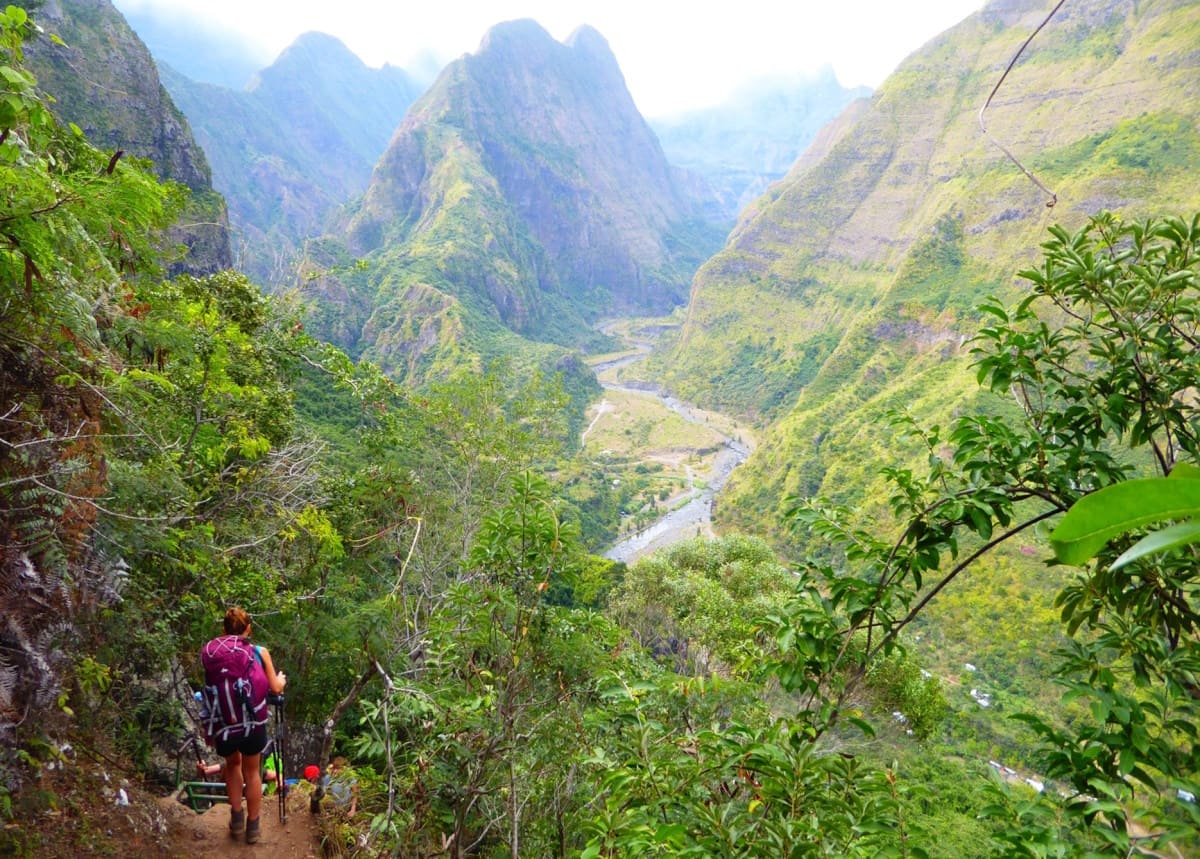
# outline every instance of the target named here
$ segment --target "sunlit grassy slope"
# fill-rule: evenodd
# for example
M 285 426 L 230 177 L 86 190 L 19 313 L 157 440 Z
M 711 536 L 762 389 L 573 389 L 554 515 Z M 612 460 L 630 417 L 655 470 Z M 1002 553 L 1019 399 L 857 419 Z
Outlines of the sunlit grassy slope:
M 923 419 L 939 420 L 982 405 L 969 365 L 969 339 L 979 321 L 973 309 L 989 293 L 1012 298 L 1023 288 L 1014 273 L 1035 263 L 1049 223 L 1077 227 L 1099 209 L 1131 215 L 1187 212 L 1199 207 L 1200 109 L 1200 5 L 1179 0 L 1134 3 L 1087 0 L 1065 5 L 1013 69 L 986 114 L 987 128 L 1058 194 L 1056 206 L 981 134 L 977 113 L 1013 54 L 1046 14 L 1045 3 L 1007 0 L 990 4 L 910 57 L 867 104 L 853 107 L 802 157 L 790 175 L 748 210 L 723 251 L 705 264 L 694 280 L 686 320 L 674 344 L 657 358 L 657 372 L 684 398 L 746 416 L 767 428 L 757 454 L 735 475 L 720 508 L 728 525 L 777 533 L 786 495 L 824 493 L 848 501 L 873 497 L 877 467 L 906 454 L 878 421 L 886 407 L 907 406 Z

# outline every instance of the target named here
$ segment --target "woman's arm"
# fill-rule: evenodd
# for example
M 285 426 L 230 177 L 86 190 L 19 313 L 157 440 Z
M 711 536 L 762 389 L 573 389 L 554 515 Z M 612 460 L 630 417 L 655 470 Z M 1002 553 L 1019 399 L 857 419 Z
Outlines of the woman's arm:
M 283 693 L 286 683 L 286 675 L 282 672 L 276 672 L 269 652 L 265 647 L 259 647 L 259 653 L 262 659 L 262 664 L 268 680 L 268 685 L 271 693 L 278 695 Z

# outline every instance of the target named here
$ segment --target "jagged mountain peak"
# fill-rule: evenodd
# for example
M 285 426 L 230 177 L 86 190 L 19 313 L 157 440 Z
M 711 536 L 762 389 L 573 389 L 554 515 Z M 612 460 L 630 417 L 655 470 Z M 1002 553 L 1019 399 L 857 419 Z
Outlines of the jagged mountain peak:
M 326 33 L 315 31 L 308 31 L 297 37 L 288 47 L 284 49 L 270 66 L 259 73 L 259 77 L 265 74 L 291 74 L 299 70 L 307 76 L 332 68 L 340 70 L 347 68 L 364 69 L 368 67 L 339 39 Z M 256 88 L 253 81 L 249 89 Z
M 513 50 L 526 52 L 535 49 L 549 53 L 556 52 L 563 56 L 575 56 L 598 64 L 620 68 L 607 40 L 597 29 L 587 24 L 580 25 L 562 42 L 555 40 L 543 26 L 534 19 L 524 18 L 502 22 L 491 27 L 482 39 L 476 56 L 482 57 L 492 53 L 501 54 Z
M 416 284 L 451 298 L 494 329 L 497 322 L 526 338 L 573 346 L 593 339 L 587 320 L 617 312 L 667 311 L 683 302 L 692 270 L 719 243 L 724 231 L 702 223 L 702 202 L 679 184 L 652 131 L 638 112 L 606 40 L 590 27 L 578 29 L 567 42 L 557 42 L 534 20 L 522 19 L 492 26 L 476 51 L 450 64 L 402 121 L 343 237 L 351 254 L 374 255 L 379 276 L 366 290 L 374 318 L 341 341 L 392 368 L 419 366 L 435 341 L 431 334 L 407 341 L 401 332 L 427 331 L 428 323 L 417 321 Z M 451 304 L 426 301 L 440 313 Z M 448 315 L 438 323 L 444 333 L 451 329 Z
M 471 68 L 484 70 L 483 74 L 514 88 L 513 93 L 522 96 L 522 101 L 545 108 L 546 95 L 538 84 L 547 81 L 571 85 L 582 95 L 590 95 L 597 99 L 616 99 L 625 96 L 621 109 L 636 112 L 617 61 L 604 37 L 589 25 L 581 25 L 563 43 L 556 40 L 534 19 L 519 19 L 494 25 L 483 38 L 477 53 L 463 58 Z
M 527 218 L 564 205 L 553 195 L 587 195 L 596 203 L 605 203 L 609 221 L 652 223 L 660 231 L 669 220 L 691 217 L 695 212 L 682 197 L 656 138 L 637 110 L 605 38 L 589 26 L 576 31 L 570 45 L 555 41 L 537 21 L 523 19 L 495 25 L 486 34 L 478 51 L 450 64 L 404 120 L 391 150 L 381 162 L 355 232 L 361 237 L 377 233 L 361 229 L 363 221 L 388 220 L 400 199 L 408 201 L 412 188 L 397 196 L 391 180 L 398 176 L 420 179 L 429 174 L 414 170 L 413 158 L 429 158 L 428 150 L 416 155 L 407 146 L 413 137 L 428 135 L 432 124 L 443 124 L 468 141 Z M 553 242 L 565 250 L 571 241 Z M 528 156 L 542 164 L 535 170 Z M 641 239 L 629 236 L 635 247 Z
M 307 31 L 297 36 L 290 47 L 284 51 L 282 55 L 298 49 L 334 50 L 344 55 L 348 55 L 358 61 L 357 56 L 352 53 L 338 37 L 321 31 Z
M 333 35 L 310 31 L 298 37 L 271 65 L 257 73 L 245 91 L 201 85 L 179 75 L 167 75 L 165 83 L 189 117 L 213 164 L 214 184 L 226 197 L 244 246 L 243 268 L 273 287 L 292 279 L 295 249 L 302 241 L 322 231 L 327 213 L 364 190 L 375 164 L 418 91 L 416 83 L 399 67 L 370 68 Z
M 388 64 L 380 69 L 371 69 L 339 39 L 326 33 L 310 31 L 299 35 L 275 60 L 271 65 L 257 73 L 247 87 L 248 92 L 269 89 L 285 92 L 302 88 L 334 95 L 337 90 L 348 87 L 355 90 L 373 90 L 382 81 L 416 92 L 417 86 L 403 69 Z
M 527 41 L 550 43 L 555 41 L 545 29 L 533 18 L 522 18 L 502 22 L 492 26 L 485 34 L 481 41 L 477 54 L 481 55 L 493 50 L 503 50 L 512 45 L 520 45 Z
M 582 51 L 599 60 L 608 61 L 616 66 L 616 60 L 606 39 L 600 32 L 590 25 L 584 24 L 576 28 L 567 38 L 563 44 L 578 51 Z

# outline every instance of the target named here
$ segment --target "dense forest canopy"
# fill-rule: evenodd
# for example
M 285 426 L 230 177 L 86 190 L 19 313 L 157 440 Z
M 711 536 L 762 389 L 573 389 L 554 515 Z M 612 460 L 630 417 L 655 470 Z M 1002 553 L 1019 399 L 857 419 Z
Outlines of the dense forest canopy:
M 10 5 L 0 21 L 0 478 L 0 811 L 4 852 L 38 856 L 54 768 L 84 766 L 78 751 L 115 756 L 152 775 L 195 729 L 190 694 L 201 677 L 196 653 L 226 604 L 243 604 L 289 680 L 289 718 L 316 729 L 321 765 L 337 752 L 352 759 L 363 814 L 352 819 L 328 809 L 321 826 L 337 849 L 410 856 L 1052 856 L 1188 854 L 1200 850 L 1200 773 L 1196 554 L 1191 542 L 1112 563 L 1139 536 L 1126 520 L 1080 556 L 1054 600 L 1060 644 L 1048 659 L 1065 696 L 1062 710 L 1021 716 L 1038 740 L 1029 757 L 1054 789 L 1039 791 L 998 781 L 942 740 L 946 684 L 922 669 L 910 630 L 933 600 L 980 570 L 977 561 L 1062 514 L 1090 492 L 1199 465 L 1195 389 L 1200 292 L 1200 216 L 1127 221 L 1101 213 L 1076 232 L 1051 229 L 1021 301 L 987 300 L 972 347 L 981 390 L 977 408 L 937 427 L 902 412 L 879 416 L 879 430 L 915 444 L 925 455 L 885 470 L 886 504 L 866 511 L 806 497 L 791 500 L 791 563 L 749 536 L 693 540 L 628 568 L 589 553 L 587 514 L 563 492 L 575 443 L 561 378 L 517 378 L 502 361 L 414 391 L 309 335 L 293 295 L 268 296 L 238 271 L 167 277 L 175 250 L 161 241 L 189 192 L 157 179 L 144 161 L 94 147 L 76 127 L 57 121 L 22 58 L 22 43 L 37 34 L 26 12 Z

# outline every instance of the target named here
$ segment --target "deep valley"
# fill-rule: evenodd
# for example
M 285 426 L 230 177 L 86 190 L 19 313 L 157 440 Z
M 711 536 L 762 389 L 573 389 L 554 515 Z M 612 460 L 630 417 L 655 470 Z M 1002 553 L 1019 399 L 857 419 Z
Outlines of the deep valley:
M 628 88 L 615 42 L 587 23 L 560 40 L 533 18 L 499 21 L 435 73 L 368 66 L 333 34 L 308 32 L 251 75 L 231 33 L 103 0 L 27 0 L 0 11 L 0 855 L 202 856 L 248 788 L 234 775 L 201 827 L 180 804 L 213 724 L 196 709 L 214 680 L 199 652 L 223 630 L 264 646 L 287 680 L 271 727 L 277 767 L 305 799 L 302 828 L 264 818 L 264 845 L 339 857 L 1180 857 L 1200 854 L 1200 411 L 1200 4 L 1186 0 L 991 0 L 911 53 L 875 90 L 843 86 L 832 70 L 744 86 L 711 108 L 647 119 Z

